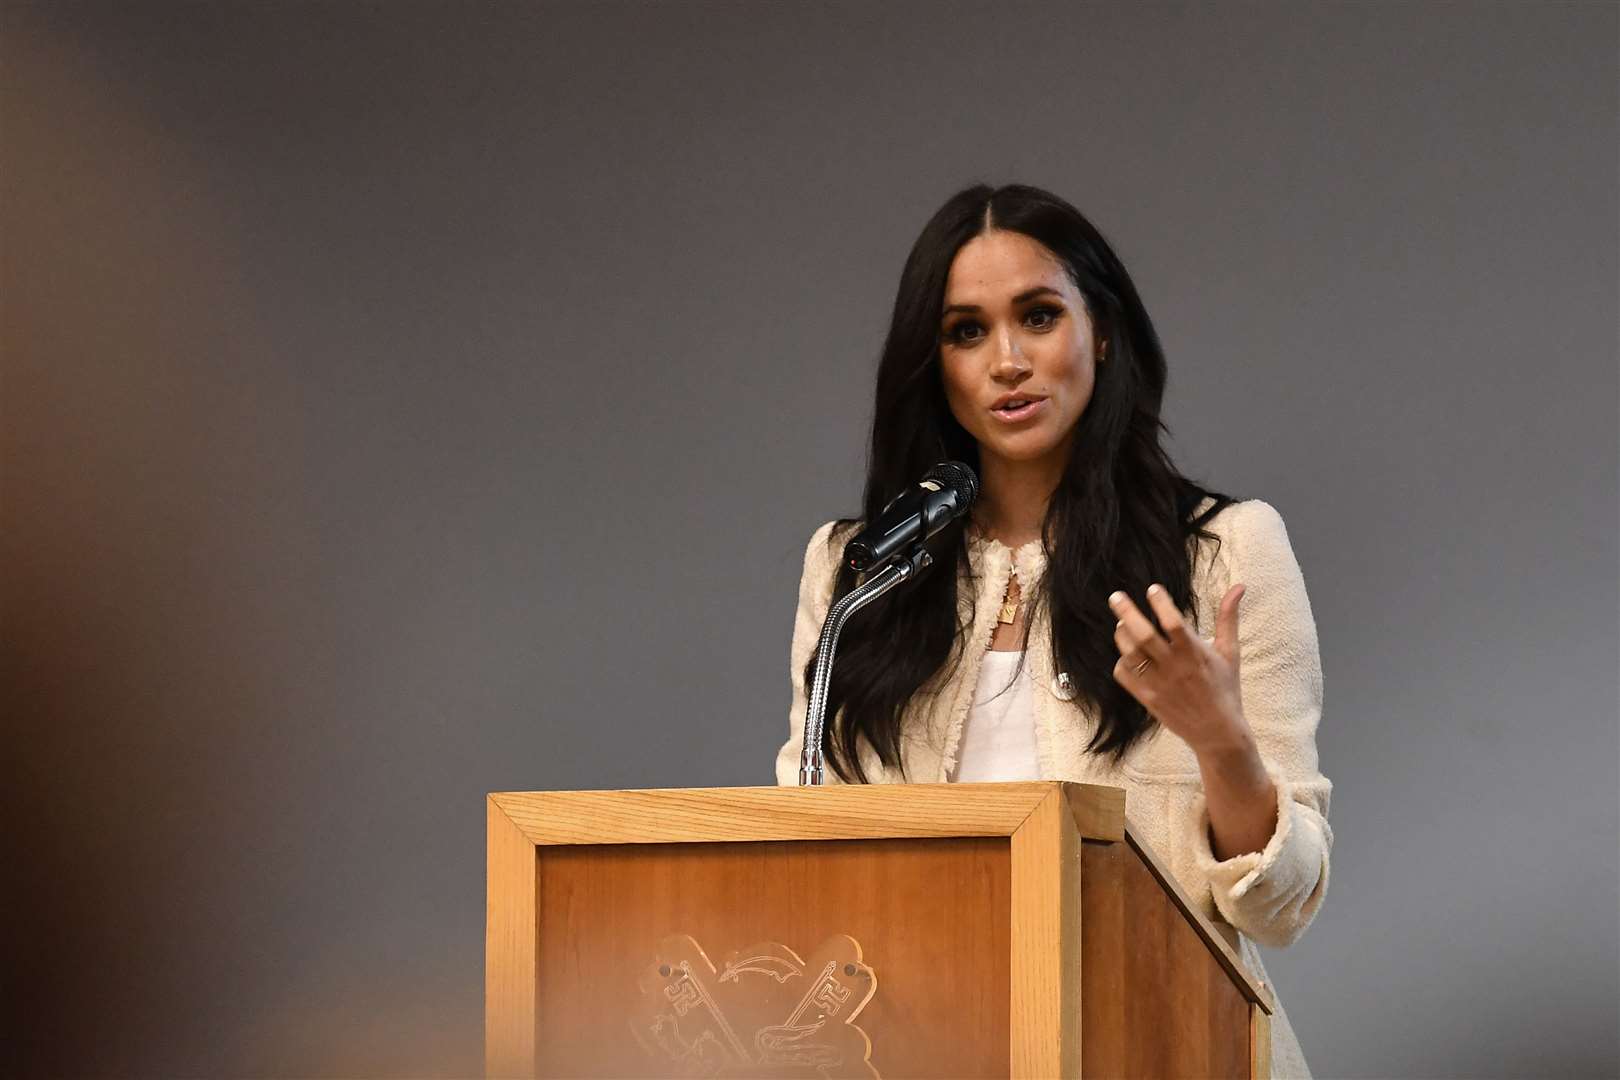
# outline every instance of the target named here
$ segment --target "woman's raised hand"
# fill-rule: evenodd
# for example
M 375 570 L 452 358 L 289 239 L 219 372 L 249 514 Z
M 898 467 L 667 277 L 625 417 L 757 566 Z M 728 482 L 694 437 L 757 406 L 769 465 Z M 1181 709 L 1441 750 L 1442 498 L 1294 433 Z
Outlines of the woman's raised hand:
M 1239 605 L 1246 586 L 1235 583 L 1224 596 L 1219 609 L 1213 643 L 1206 641 L 1188 626 L 1165 588 L 1154 583 L 1147 591 L 1147 599 L 1163 630 L 1162 634 L 1124 592 L 1113 592 L 1108 601 L 1118 620 L 1113 638 L 1121 654 L 1112 676 L 1166 728 L 1182 738 L 1202 758 L 1207 754 L 1246 748 L 1253 742 L 1242 712 L 1238 642 Z

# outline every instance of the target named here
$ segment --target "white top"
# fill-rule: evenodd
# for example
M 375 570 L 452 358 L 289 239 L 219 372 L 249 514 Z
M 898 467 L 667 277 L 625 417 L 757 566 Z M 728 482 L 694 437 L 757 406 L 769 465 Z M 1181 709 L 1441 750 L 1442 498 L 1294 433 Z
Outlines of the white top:
M 1040 780 L 1034 709 L 1033 684 L 1027 664 L 1020 664 L 1024 652 L 990 650 L 985 653 L 971 707 L 964 721 L 953 782 Z

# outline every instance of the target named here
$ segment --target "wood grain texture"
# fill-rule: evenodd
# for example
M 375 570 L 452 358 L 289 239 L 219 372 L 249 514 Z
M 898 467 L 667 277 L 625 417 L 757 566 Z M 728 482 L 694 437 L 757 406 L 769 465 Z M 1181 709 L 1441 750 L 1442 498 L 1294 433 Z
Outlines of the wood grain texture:
M 1096 1078 L 1247 1077 L 1250 1071 L 1251 1003 L 1134 847 L 1124 843 L 1085 842 L 1081 846 L 1080 902 L 1083 912 L 1081 1013 L 1085 1037 L 1081 1074 Z
M 666 934 L 690 934 L 718 966 L 731 951 L 766 941 L 780 942 L 805 955 L 833 933 L 854 936 L 877 975 L 877 991 L 856 1023 L 872 1037 L 871 1061 L 884 1077 L 1005 1077 L 1008 1071 L 1011 878 L 1009 842 L 1005 837 L 833 841 L 554 846 L 539 849 L 540 882 L 537 1067 L 541 1076 L 601 1077 L 666 1075 L 631 1038 L 628 1021 L 638 994 L 636 981 Z
M 1169 898 L 1173 901 L 1249 1000 L 1256 1002 L 1268 1013 L 1274 1010 L 1274 1002 L 1267 988 L 1256 979 L 1223 935 L 1191 900 L 1161 860 L 1126 819 L 1126 840 L 1159 882 Z
M 1109 1068 L 1121 1067 L 1126 1058 L 1125 1004 L 1127 991 L 1126 932 L 1127 907 L 1121 871 L 1112 863 L 1129 856 L 1124 844 L 1086 841 L 1081 848 L 1082 972 L 1080 999 L 1084 1037 L 1081 1075 L 1090 1078 L 1109 1078 Z
M 627 993 L 664 936 L 691 933 L 719 963 L 730 951 L 769 940 L 808 951 L 836 933 L 856 937 L 878 974 L 879 991 L 859 1021 L 876 1043 L 872 1059 L 885 1076 L 1244 1076 L 1269 1067 L 1269 996 L 1124 818 L 1124 793 L 1113 788 L 1043 782 L 1025 784 L 852 786 L 494 794 L 488 801 L 488 905 L 486 929 L 486 1066 L 491 1075 L 646 1076 L 649 1064 L 627 1035 Z
M 1052 790 L 1011 838 L 1011 854 L 1011 1076 L 1015 1078 L 1079 1077 L 1081 1066 L 1081 904 L 1080 840 L 1069 801 L 1062 790 Z
M 1082 839 L 1107 840 L 1122 840 L 1126 830 L 1126 795 L 1125 790 L 1109 786 L 1064 782 L 1060 786 L 1073 817 L 1075 826 Z
M 1270 1080 L 1272 1073 L 1272 1039 L 1270 1015 L 1256 1004 L 1251 1004 L 1250 1044 L 1251 1062 L 1251 1080 Z
M 486 874 L 485 1039 L 485 1073 L 492 1077 L 532 1076 L 534 1064 L 534 1018 L 537 968 L 537 859 L 535 845 L 529 841 L 492 798 L 486 801 L 487 857 Z
M 1048 782 L 979 784 L 832 785 L 819 787 L 777 787 L 557 792 L 503 792 L 490 796 L 534 845 L 752 841 L 952 836 L 1010 836 L 1051 791 L 1065 789 L 1075 824 L 1083 836 L 1117 840 L 1124 835 L 1124 792 L 1115 788 Z

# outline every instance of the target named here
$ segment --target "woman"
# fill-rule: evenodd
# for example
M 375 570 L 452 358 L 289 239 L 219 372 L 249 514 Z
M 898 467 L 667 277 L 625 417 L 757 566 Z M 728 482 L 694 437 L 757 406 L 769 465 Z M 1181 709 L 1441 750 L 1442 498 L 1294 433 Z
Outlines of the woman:
M 1304 585 L 1281 518 L 1269 504 L 1214 495 L 1180 475 L 1159 442 L 1166 366 L 1160 343 L 1126 270 L 1094 226 L 1067 202 L 1037 188 L 978 186 L 954 195 L 927 223 L 904 267 L 879 370 L 863 520 L 942 459 L 964 460 L 980 475 L 981 493 L 970 517 L 930 540 L 935 568 L 852 618 L 841 639 L 828 700 L 830 762 L 839 782 L 925 782 L 1050 779 L 1124 787 L 1133 823 L 1262 980 L 1266 977 L 1254 943 L 1285 946 L 1303 934 L 1324 899 L 1332 837 L 1326 818 L 1331 783 L 1318 771 L 1314 739 L 1323 693 L 1316 633 Z M 796 784 L 812 656 L 829 603 L 857 583 L 839 556 L 858 522 L 845 519 L 818 528 L 807 549 L 792 648 L 794 690 L 789 737 L 777 759 L 778 782 Z M 1281 1009 L 1273 1019 L 1273 1067 L 1278 1076 L 1309 1075 L 1298 1044 Z

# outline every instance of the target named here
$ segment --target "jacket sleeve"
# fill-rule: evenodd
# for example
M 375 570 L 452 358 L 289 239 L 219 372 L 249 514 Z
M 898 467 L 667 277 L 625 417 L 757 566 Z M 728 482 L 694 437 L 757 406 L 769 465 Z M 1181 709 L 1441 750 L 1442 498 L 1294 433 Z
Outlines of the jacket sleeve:
M 1186 838 L 1199 869 L 1209 882 L 1215 907 L 1231 925 L 1261 945 L 1282 946 L 1296 941 L 1310 925 L 1326 894 L 1333 834 L 1327 820 L 1331 782 L 1319 771 L 1315 735 L 1321 716 L 1323 692 L 1317 633 L 1301 573 L 1280 515 L 1271 505 L 1255 499 L 1233 506 L 1234 524 L 1223 540 L 1232 584 L 1246 584 L 1239 625 L 1240 681 L 1244 714 L 1278 792 L 1277 828 L 1262 850 L 1219 860 L 1212 853 L 1207 809 L 1201 787 L 1189 818 L 1193 834 Z
M 789 737 L 780 749 L 776 761 L 776 779 L 779 786 L 797 786 L 807 704 L 808 689 L 804 683 L 804 669 L 817 644 L 822 625 L 829 610 L 837 558 L 831 539 L 836 522 L 828 522 L 814 532 L 806 548 L 790 649 L 789 670 L 792 692 L 789 716 Z M 825 783 L 841 782 L 831 768 L 826 770 Z

